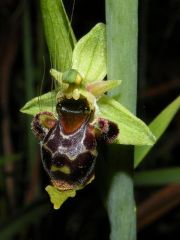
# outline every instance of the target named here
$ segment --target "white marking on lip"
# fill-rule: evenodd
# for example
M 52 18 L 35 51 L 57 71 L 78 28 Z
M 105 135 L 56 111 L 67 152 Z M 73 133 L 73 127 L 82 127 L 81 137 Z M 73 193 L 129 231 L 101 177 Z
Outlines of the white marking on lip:
M 48 140 L 48 141 L 54 139 L 55 135 L 54 133 L 52 134 L 51 134 Z

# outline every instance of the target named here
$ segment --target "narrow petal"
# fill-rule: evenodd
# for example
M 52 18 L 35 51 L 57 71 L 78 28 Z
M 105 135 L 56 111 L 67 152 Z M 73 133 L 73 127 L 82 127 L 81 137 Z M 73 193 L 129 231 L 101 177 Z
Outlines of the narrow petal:
M 87 85 L 86 89 L 94 95 L 96 96 L 100 96 L 104 93 L 114 88 L 115 88 L 121 84 L 121 80 L 109 80 L 107 81 L 100 81 L 91 83 Z

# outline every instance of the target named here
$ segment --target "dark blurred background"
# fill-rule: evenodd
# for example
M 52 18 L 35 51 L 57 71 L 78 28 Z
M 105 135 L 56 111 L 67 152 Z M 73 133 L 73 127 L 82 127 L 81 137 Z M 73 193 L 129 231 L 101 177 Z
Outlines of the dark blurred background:
M 12 233 L 11 239 L 23 240 L 48 239 L 84 240 L 109 239 L 109 233 L 110 229 L 107 215 L 96 186 L 96 181 L 77 193 L 76 197 L 67 201 L 59 210 L 53 210 L 47 194 L 44 189 L 49 182 L 41 163 L 38 144 L 30 130 L 30 125 L 31 118 L 20 113 L 19 110 L 25 102 L 41 92 L 41 84 L 44 74 L 45 76 L 42 91 L 46 92 L 51 88 L 51 81 L 48 74 L 50 66 L 47 49 L 43 33 L 39 1 L 0 0 L 0 7 L 0 135 L 1 142 L 0 147 L 0 240 L 4 240 L 7 233 Z M 179 94 L 180 86 L 180 0 L 140 0 L 139 5 L 139 51 L 138 116 L 148 123 Z M 151 187 L 139 187 L 135 189 L 138 211 L 143 212 L 144 203 L 150 202 L 154 204 L 153 221 L 150 214 L 138 214 L 138 240 L 144 240 L 155 239 L 174 240 L 180 239 L 180 185 L 173 186 Z M 150 154 L 138 168 L 137 172 L 146 169 L 156 169 L 166 167 L 179 166 L 178 152 L 179 154 L 180 113 L 175 118 L 164 135 Z M 105 13 L 104 0 L 94 0 L 88 1 L 76 0 L 72 23 L 77 39 L 86 33 L 98 22 L 105 22 Z M 168 203 L 168 207 L 161 213 L 156 215 L 157 203 L 157 195 L 159 206 Z M 73 0 L 66 0 L 65 3 L 69 16 L 71 16 L 73 4 Z M 151 219 L 145 225 L 145 219 Z M 173 190 L 173 201 L 171 196 Z

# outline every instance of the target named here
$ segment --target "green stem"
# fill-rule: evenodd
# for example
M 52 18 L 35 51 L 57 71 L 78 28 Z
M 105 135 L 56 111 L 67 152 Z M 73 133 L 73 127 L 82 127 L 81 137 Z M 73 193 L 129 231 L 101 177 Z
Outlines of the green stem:
M 108 79 L 121 79 L 122 83 L 119 89 L 111 92 L 111 95 L 118 101 L 125 106 L 132 112 L 135 113 L 136 109 L 136 102 L 137 68 L 137 33 L 138 29 L 137 12 L 138 4 L 137 0 L 106 0 L 106 11 L 107 31 Z M 108 152 L 108 186 L 106 196 L 107 202 L 107 208 L 111 226 L 111 231 L 110 240 L 132 240 L 136 239 L 136 222 L 132 175 L 133 171 L 133 151 L 132 147 L 123 147 L 113 146 Z
M 137 14 L 138 8 L 138 0 L 106 0 L 106 10 L 107 32 L 107 36 L 108 52 L 107 50 L 108 58 L 108 79 L 121 79 L 122 83 L 119 88 L 120 89 L 113 90 L 112 95 L 122 104 L 128 108 L 131 112 L 136 113 L 137 77 L 137 46 L 138 18 Z

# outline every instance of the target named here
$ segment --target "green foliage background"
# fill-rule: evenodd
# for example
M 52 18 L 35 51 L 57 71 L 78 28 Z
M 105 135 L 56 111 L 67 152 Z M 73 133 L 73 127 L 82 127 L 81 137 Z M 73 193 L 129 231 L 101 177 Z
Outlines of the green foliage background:
M 44 188 L 49 181 L 42 170 L 38 147 L 29 128 L 30 119 L 20 114 L 19 109 L 26 101 L 42 92 L 48 91 L 51 87 L 51 80 L 48 75 L 49 68 L 53 60 L 49 58 L 44 38 L 39 5 L 37 1 L 19 1 L 17 5 L 15 1 L 2 1 L 2 7 L 0 11 L 1 21 L 1 71 L 1 132 L 0 183 L 0 239 L 71 239 L 109 239 L 110 227 L 107 213 L 99 195 L 99 187 L 95 182 L 79 193 L 77 197 L 65 203 L 60 211 L 54 212 L 45 193 Z M 174 35 L 179 22 L 178 18 L 173 18 L 180 7 L 177 1 L 170 4 L 170 0 L 164 6 L 164 11 L 161 16 L 168 15 L 165 27 L 160 20 L 161 25 L 154 26 L 154 20 L 148 14 L 153 15 L 155 19 L 159 19 L 157 10 L 162 8 L 160 0 L 155 3 L 140 3 L 140 37 L 141 41 L 140 50 L 140 57 L 139 84 L 140 92 L 138 100 L 138 115 L 147 122 L 152 121 L 154 117 L 172 101 L 177 97 L 179 86 L 175 79 L 179 76 L 177 64 L 179 55 L 171 50 L 171 46 L 176 44 Z M 179 183 L 179 163 L 176 156 L 178 147 L 179 115 L 177 115 L 167 132 L 138 168 L 135 176 L 136 192 L 136 201 L 141 211 L 143 206 L 141 202 L 148 201 L 149 194 L 154 194 L 160 187 L 171 182 Z M 169 204 L 154 220 L 157 224 L 157 219 L 169 211 L 168 217 L 161 220 L 166 227 L 163 231 L 159 224 L 153 225 L 151 221 L 145 229 L 139 232 L 139 239 L 149 239 L 156 236 L 164 236 L 164 239 L 172 239 L 172 232 L 177 232 L 179 220 L 177 202 L 178 204 L 178 185 L 172 190 L 167 190 Z M 89 6 L 94 3 L 89 3 L 85 6 L 82 1 L 77 1 L 75 6 L 74 19 L 75 31 L 78 38 L 84 34 L 99 21 L 103 21 L 104 11 L 103 7 L 104 1 L 100 5 L 96 3 L 96 11 L 92 8 L 90 15 L 94 14 L 94 18 L 83 23 L 76 15 L 81 15 L 82 19 L 86 19 L 85 14 Z M 126 185 L 126 179 L 123 176 L 117 191 L 121 197 Z M 144 209 L 144 215 L 138 215 L 138 229 L 141 222 L 149 216 Z M 179 104 L 174 104 L 170 111 L 172 117 L 176 112 Z M 71 1 L 66 1 L 69 17 L 72 7 Z M 167 36 L 164 40 L 165 46 L 160 45 L 161 35 Z M 117 231 L 112 239 L 121 239 Z M 103 169 L 107 173 L 110 169 L 106 163 Z M 142 117 L 144 105 L 146 108 L 146 117 Z M 160 193 L 161 206 L 165 197 Z M 147 31 L 154 34 L 154 38 L 148 35 L 147 42 Z M 132 174 L 132 158 L 128 163 L 131 167 L 130 171 Z M 113 169 L 117 169 L 116 161 L 113 166 L 108 165 Z M 151 211 L 158 212 L 155 204 Z M 103 179 L 99 174 L 100 187 Z M 169 71 L 162 70 L 166 64 Z M 43 88 L 39 85 L 44 78 Z M 110 220 L 115 219 L 117 215 L 112 215 Z M 173 208 L 177 209 L 176 213 L 171 212 Z M 159 69 L 153 65 L 154 60 Z M 122 1 L 114 1 L 117 5 Z M 110 154 L 110 158 L 118 156 Z M 120 224 L 127 226 L 125 221 Z M 166 35 L 167 28 L 171 30 Z M 168 229 L 168 219 L 171 224 Z M 113 228 L 114 230 L 118 229 L 119 225 Z M 103 187 L 108 190 L 109 185 Z M 157 31 L 151 29 L 152 25 Z M 119 208 L 124 207 L 120 203 Z M 131 214 L 129 220 L 133 219 Z M 161 27 L 164 26 L 164 33 Z M 134 200 L 130 196 L 130 201 Z M 126 62 L 122 60 L 122 64 Z M 158 124 L 162 124 L 162 120 Z

